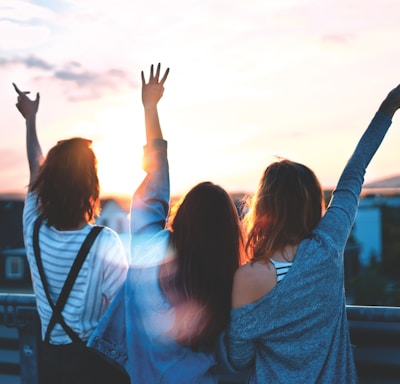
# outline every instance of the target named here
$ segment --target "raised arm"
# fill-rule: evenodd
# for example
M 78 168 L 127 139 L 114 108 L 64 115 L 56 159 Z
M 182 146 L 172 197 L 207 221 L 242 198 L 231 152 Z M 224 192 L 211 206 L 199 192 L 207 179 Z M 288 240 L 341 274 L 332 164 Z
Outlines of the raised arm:
M 159 63 L 154 76 L 154 66 L 151 65 L 149 81 L 146 83 L 143 71 L 141 72 L 142 84 L 142 102 L 144 107 L 145 117 L 146 138 L 147 144 L 154 139 L 163 139 L 162 133 L 159 120 L 157 105 L 163 94 L 164 90 L 164 83 L 168 77 L 169 69 L 168 67 L 160 81 L 160 71 L 161 67 Z
M 43 155 L 37 135 L 36 128 L 36 115 L 38 111 L 40 96 L 38 92 L 36 95 L 36 99 L 32 100 L 26 95 L 31 92 L 24 92 L 19 90 L 17 86 L 13 83 L 14 88 L 18 95 L 16 106 L 17 108 L 25 119 L 26 123 L 26 145 L 30 174 L 29 184 L 31 185 L 37 176 L 41 164 L 43 159 Z
M 317 228 L 325 232 L 329 232 L 333 242 L 340 247 L 344 248 L 346 242 L 353 224 L 357 211 L 359 198 L 362 188 L 365 173 L 368 165 L 378 149 L 385 135 L 391 124 L 391 120 L 395 113 L 400 108 L 400 84 L 390 92 L 385 98 L 380 105 L 377 112 L 366 130 L 359 141 L 340 178 L 325 215 L 318 225 Z M 337 254 L 342 254 L 342 250 Z
M 169 173 L 167 154 L 167 143 L 163 138 L 158 115 L 157 105 L 164 92 L 164 84 L 170 71 L 167 69 L 160 81 L 160 64 L 158 64 L 155 75 L 153 66 L 151 66 L 149 80 L 147 84 L 143 72 L 141 73 L 142 81 L 142 102 L 144 107 L 146 136 L 147 145 L 144 147 L 143 166 L 146 176 L 135 192 L 132 199 L 130 220 L 131 240 L 131 251 L 132 263 L 138 265 L 146 265 L 154 260 L 148 257 L 148 241 L 152 241 L 151 248 L 154 250 L 159 241 L 153 242 L 155 236 L 163 232 L 169 209 L 170 192 Z M 152 251 L 153 255 L 162 255 L 165 253 Z

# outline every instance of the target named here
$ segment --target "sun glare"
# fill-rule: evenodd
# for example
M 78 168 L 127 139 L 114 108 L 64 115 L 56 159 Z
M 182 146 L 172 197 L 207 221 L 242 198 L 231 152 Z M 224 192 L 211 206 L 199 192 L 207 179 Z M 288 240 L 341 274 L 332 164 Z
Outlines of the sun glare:
M 130 195 L 140 182 L 144 175 L 141 167 L 142 157 L 142 150 L 144 142 L 144 127 L 142 119 L 143 112 L 135 109 L 131 100 L 126 100 L 114 107 L 101 109 L 96 115 L 92 126 L 93 148 L 96 154 L 98 161 L 98 172 L 100 183 L 102 196 L 109 195 Z

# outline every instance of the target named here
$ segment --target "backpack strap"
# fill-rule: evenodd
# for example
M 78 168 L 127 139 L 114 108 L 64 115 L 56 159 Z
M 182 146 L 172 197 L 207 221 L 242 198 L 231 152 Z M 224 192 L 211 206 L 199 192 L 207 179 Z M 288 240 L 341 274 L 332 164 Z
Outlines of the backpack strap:
M 69 273 L 59 296 L 55 305 L 50 296 L 48 285 L 45 276 L 42 262 L 40 257 L 39 238 L 39 229 L 44 217 L 40 216 L 36 221 L 34 226 L 33 243 L 35 256 L 39 272 L 48 302 L 53 311 L 46 333 L 44 342 L 50 343 L 50 335 L 56 323 L 59 323 L 73 342 L 81 342 L 81 340 L 77 334 L 68 326 L 62 316 L 62 311 L 65 305 L 71 290 L 78 275 L 82 265 L 93 243 L 100 232 L 105 227 L 101 226 L 95 226 L 93 227 L 84 241 L 76 257 Z

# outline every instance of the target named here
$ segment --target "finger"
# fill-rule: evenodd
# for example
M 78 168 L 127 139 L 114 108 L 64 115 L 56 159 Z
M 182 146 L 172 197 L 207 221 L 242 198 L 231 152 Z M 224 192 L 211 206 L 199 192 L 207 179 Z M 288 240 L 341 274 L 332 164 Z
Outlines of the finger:
M 40 99 L 40 94 L 37 92 L 35 101 L 36 105 L 39 105 Z
M 169 68 L 167 68 L 160 82 L 161 85 L 163 85 L 167 78 L 169 73 Z
M 19 96 L 26 95 L 30 94 L 30 91 L 23 91 L 19 90 L 19 88 L 14 84 L 16 83 L 12 83 L 14 87 L 14 88 L 18 94 Z
M 12 84 L 16 92 L 20 95 L 22 94 L 22 93 L 16 85 L 17 84 L 13 83 Z
M 152 63 L 150 71 L 150 79 L 151 81 L 154 77 L 154 67 Z
M 160 74 L 160 63 L 158 63 L 157 67 L 156 74 L 155 78 L 157 82 L 158 82 Z
M 144 73 L 142 70 L 141 73 L 142 86 L 145 85 L 145 80 Z

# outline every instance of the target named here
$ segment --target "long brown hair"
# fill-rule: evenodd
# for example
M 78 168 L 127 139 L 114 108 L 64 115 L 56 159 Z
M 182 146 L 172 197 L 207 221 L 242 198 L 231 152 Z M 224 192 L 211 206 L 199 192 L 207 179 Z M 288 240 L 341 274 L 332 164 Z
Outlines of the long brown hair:
M 231 292 L 234 273 L 241 264 L 242 234 L 241 225 L 236 208 L 231 198 L 223 188 L 210 182 L 204 182 L 195 186 L 178 204 L 176 209 L 172 210 L 169 221 L 169 227 L 172 232 L 171 239 L 171 244 L 175 252 L 174 273 L 161 276 L 161 283 L 166 296 L 175 308 L 175 323 L 172 330 L 177 341 L 194 349 L 201 347 L 212 347 L 218 334 L 228 323 L 231 304 Z
M 58 229 L 70 229 L 79 225 L 83 221 L 92 223 L 100 211 L 99 196 L 99 183 L 97 175 L 97 160 L 93 151 L 90 147 L 91 141 L 79 137 L 58 142 L 48 153 L 46 159 L 40 168 L 38 176 L 29 188 L 37 194 L 39 209 L 50 226 L 54 226 Z
M 302 240 L 310 236 L 312 231 L 320 219 L 324 208 L 324 202 L 323 191 L 319 182 L 312 170 L 301 164 L 285 159 L 269 164 L 263 175 L 256 192 L 251 200 L 248 214 L 243 218 L 247 234 L 246 250 L 253 261 L 264 261 L 270 257 L 274 251 L 282 249 L 286 245 L 296 245 Z

